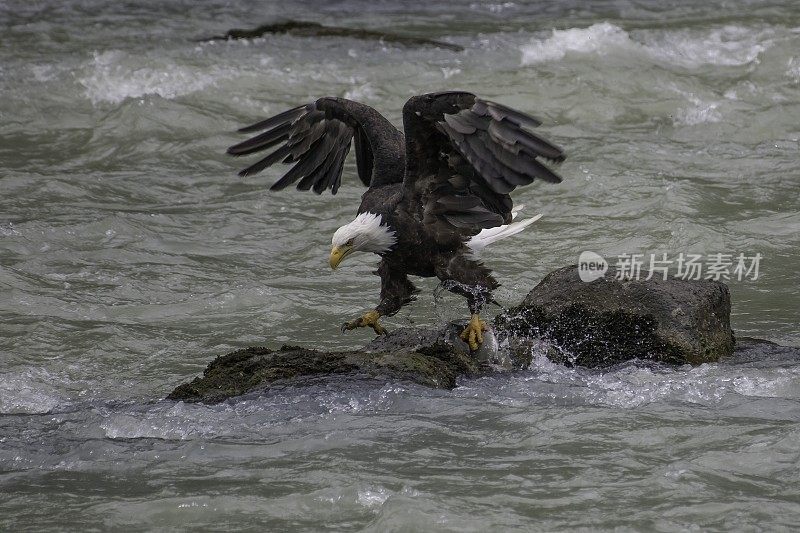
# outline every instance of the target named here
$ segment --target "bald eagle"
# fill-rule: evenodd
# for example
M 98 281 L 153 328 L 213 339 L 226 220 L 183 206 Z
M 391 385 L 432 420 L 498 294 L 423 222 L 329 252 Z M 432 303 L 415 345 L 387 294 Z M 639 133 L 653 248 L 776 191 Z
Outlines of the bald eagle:
M 408 276 L 438 277 L 446 289 L 465 297 L 472 317 L 461 336 L 474 351 L 482 344 L 486 324 L 478 315 L 498 285 L 490 270 L 477 259 L 474 253 L 494 241 L 516 234 L 539 217 L 512 223 L 515 211 L 509 194 L 518 186 L 528 185 L 536 179 L 557 184 L 562 178 L 540 162 L 541 158 L 557 164 L 565 159 L 562 149 L 529 131 L 540 125 L 540 121 L 515 109 L 463 92 L 440 92 L 411 97 L 403 108 L 403 133 L 372 107 L 342 98 L 327 97 L 291 109 L 239 130 L 243 133 L 264 132 L 227 149 L 230 155 L 243 156 L 278 147 L 238 175 L 251 176 L 280 161 L 294 166 L 270 188 L 276 192 L 296 182 L 297 189 L 336 194 L 340 186 L 345 158 L 354 143 L 358 177 L 366 187 L 355 220 L 339 228 L 333 235 L 329 263 L 334 270 L 347 257 L 357 251 L 373 252 L 381 257 L 376 273 L 381 279 L 380 301 L 375 308 L 341 326 L 343 331 L 369 326 L 379 335 L 387 332 L 378 321 L 381 316 L 390 316 L 415 299 L 417 291 Z

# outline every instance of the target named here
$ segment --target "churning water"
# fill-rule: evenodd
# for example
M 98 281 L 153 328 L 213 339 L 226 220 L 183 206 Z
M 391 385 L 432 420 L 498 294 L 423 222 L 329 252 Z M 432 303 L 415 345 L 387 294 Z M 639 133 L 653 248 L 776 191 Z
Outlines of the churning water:
M 339 196 L 266 192 L 280 168 L 247 180 L 235 177 L 242 164 L 223 155 L 236 127 L 323 95 L 345 96 L 371 104 L 399 124 L 402 104 L 412 94 L 459 87 L 541 116 L 543 133 L 567 149 L 562 185 L 535 184 L 516 192 L 515 201 L 545 217 L 517 238 L 494 245 L 486 259 L 503 285 L 497 299 L 514 304 L 544 275 L 590 249 L 608 258 L 631 253 L 763 254 L 758 279 L 731 280 L 735 331 L 798 346 L 800 214 L 800 11 L 793 0 L 758 1 L 474 2 L 334 2 L 34 2 L 11 1 L 0 6 L 0 511 L 0 530 L 327 529 L 487 531 L 491 529 L 774 530 L 800 526 L 800 364 L 788 358 L 673 368 L 631 364 L 603 371 L 567 369 L 539 359 L 525 372 L 465 380 L 452 392 L 398 384 L 339 381 L 302 389 L 288 388 L 212 407 L 160 401 L 174 386 L 197 375 L 213 357 L 241 346 L 293 342 L 328 349 L 361 346 L 370 332 L 339 333 L 339 325 L 376 301 L 378 284 L 371 257 L 354 258 L 333 274 L 326 263 L 331 234 L 354 214 L 360 192 L 351 161 Z M 462 44 L 464 52 L 351 39 L 274 35 L 250 41 L 202 43 L 195 39 L 285 18 L 388 31 Z M 435 283 L 427 280 L 419 300 L 385 325 L 440 324 L 467 312 L 461 300 L 450 296 L 434 304 Z

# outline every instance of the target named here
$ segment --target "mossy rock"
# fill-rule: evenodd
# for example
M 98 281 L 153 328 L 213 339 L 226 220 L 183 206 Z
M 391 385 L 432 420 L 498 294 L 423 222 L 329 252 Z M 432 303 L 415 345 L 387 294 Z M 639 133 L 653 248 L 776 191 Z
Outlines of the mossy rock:
M 215 403 L 251 392 L 266 389 L 277 384 L 290 384 L 303 378 L 348 375 L 410 382 L 436 388 L 454 389 L 458 377 L 477 373 L 480 367 L 476 359 L 458 347 L 448 343 L 435 330 L 401 329 L 378 339 L 360 351 L 327 352 L 295 346 L 284 345 L 278 350 L 261 347 L 250 347 L 218 357 L 208 365 L 202 376 L 173 390 L 167 399 L 191 402 Z

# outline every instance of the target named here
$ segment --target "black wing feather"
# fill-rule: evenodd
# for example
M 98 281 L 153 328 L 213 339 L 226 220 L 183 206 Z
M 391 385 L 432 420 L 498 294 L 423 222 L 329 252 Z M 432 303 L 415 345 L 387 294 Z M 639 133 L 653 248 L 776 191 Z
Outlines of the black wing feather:
M 318 194 L 329 188 L 335 195 L 340 185 L 345 159 L 355 136 L 357 170 L 360 179 L 367 187 L 402 182 L 404 168 L 403 135 L 375 110 L 365 105 L 339 98 L 326 97 L 309 104 L 293 108 L 239 130 L 248 133 L 267 130 L 252 138 L 230 147 L 227 153 L 237 156 L 252 154 L 279 146 L 270 154 L 240 172 L 240 176 L 253 175 L 278 162 L 294 165 L 270 189 L 281 190 L 296 182 L 298 190 L 313 190 Z
M 359 177 L 365 186 L 369 186 L 371 181 L 373 169 L 374 157 L 369 142 L 362 128 L 356 130 L 354 139 L 355 143 L 357 168 Z
M 250 166 L 239 172 L 239 176 L 244 177 L 256 174 L 264 169 L 285 158 L 290 153 L 290 149 L 288 146 L 284 146 Z
M 562 179 L 538 159 L 543 158 L 555 163 L 563 161 L 565 157 L 562 149 L 530 131 L 542 123 L 536 118 L 501 104 L 481 99 L 469 92 L 446 92 L 418 96 L 408 100 L 403 113 L 406 136 L 407 166 L 404 187 L 410 212 L 415 204 L 421 206 L 415 213 L 428 222 L 437 218 L 455 227 L 462 238 L 478 233 L 482 229 L 510 222 L 512 204 L 509 194 L 518 186 L 528 185 L 536 179 L 557 183 Z M 439 228 L 438 233 L 447 232 Z
M 306 112 L 307 106 L 305 105 L 293 108 L 251 125 L 236 130 L 241 133 L 248 133 L 270 129 L 271 129 L 278 125 L 285 123 L 291 123 Z
M 316 171 L 319 167 L 330 155 L 330 151 L 325 151 L 315 145 L 320 143 L 316 141 L 316 144 L 308 147 L 312 148 L 304 152 L 305 157 L 300 158 L 296 164 L 277 182 L 271 188 L 271 190 L 280 190 L 284 188 L 298 180 L 302 180 L 296 188 L 303 190 L 309 190 L 314 182 L 317 175 Z
M 277 127 L 231 147 L 227 151 L 228 154 L 237 156 L 249 154 L 264 150 L 288 139 L 291 132 L 292 123 L 284 123 Z
M 531 128 L 536 128 L 542 124 L 540 120 L 522 112 L 498 103 L 484 100 L 478 100 L 473 107 L 473 111 L 479 114 L 483 115 L 487 112 L 495 120 L 500 121 L 507 119 L 515 123 L 519 126 Z
M 532 157 L 541 156 L 555 162 L 559 162 L 564 160 L 563 150 L 557 147 L 535 135 L 520 128 L 517 125 L 505 120 L 492 120 L 488 127 L 488 133 L 495 141 L 511 147 L 518 146 L 529 153 Z

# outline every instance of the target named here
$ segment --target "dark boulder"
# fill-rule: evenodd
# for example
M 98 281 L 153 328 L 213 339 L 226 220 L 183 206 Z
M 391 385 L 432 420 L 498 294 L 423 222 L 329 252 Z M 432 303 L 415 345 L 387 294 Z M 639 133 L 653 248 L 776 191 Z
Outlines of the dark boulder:
M 169 395 L 167 399 L 191 402 L 216 403 L 229 398 L 283 384 L 299 384 L 303 379 L 338 375 L 354 375 L 366 378 L 377 378 L 416 383 L 436 388 L 454 389 L 458 376 L 475 374 L 479 369 L 479 362 L 465 350 L 447 341 L 444 336 L 449 329 L 441 333 L 434 330 L 418 329 L 400 329 L 378 338 L 359 351 L 326 352 L 294 346 L 284 346 L 277 350 L 261 347 L 250 347 L 218 357 L 208 365 L 202 376 L 179 386 Z
M 495 325 L 498 335 L 519 358 L 530 351 L 531 342 L 541 339 L 548 342 L 547 357 L 559 363 L 592 367 L 603 367 L 634 359 L 651 360 L 675 364 L 697 364 L 716 361 L 733 353 L 734 337 L 730 325 L 730 294 L 725 283 L 708 280 L 685 280 L 676 278 L 643 280 L 617 279 L 615 269 L 610 268 L 604 276 L 591 282 L 580 281 L 577 266 L 572 265 L 550 273 L 531 291 L 520 305 L 498 316 Z

